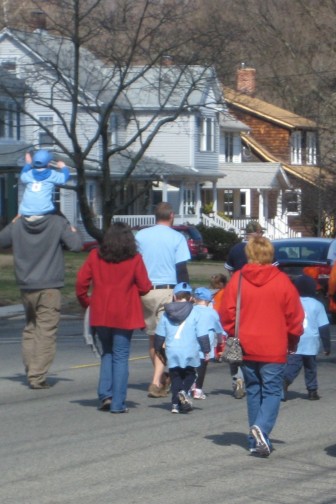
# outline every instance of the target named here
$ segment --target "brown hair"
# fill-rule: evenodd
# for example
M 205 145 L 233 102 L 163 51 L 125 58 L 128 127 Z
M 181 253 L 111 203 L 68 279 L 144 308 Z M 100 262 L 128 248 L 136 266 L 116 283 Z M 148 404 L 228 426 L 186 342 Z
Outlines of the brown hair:
M 211 276 L 210 283 L 211 288 L 216 289 L 220 289 L 226 286 L 227 282 L 227 277 L 223 274 L 217 274 Z
M 176 301 L 181 301 L 183 300 L 190 301 L 192 297 L 192 295 L 190 292 L 182 291 L 181 291 L 176 294 L 174 294 L 174 297 Z
M 161 202 L 155 206 L 155 214 L 156 222 L 163 221 L 170 221 L 173 215 L 173 209 L 171 205 L 169 203 L 165 202 Z
M 126 224 L 122 222 L 116 222 L 109 227 L 105 233 L 102 244 L 99 249 L 99 256 L 107 262 L 118 263 L 133 257 L 137 254 L 137 247 L 135 238 L 130 227 Z
M 271 264 L 274 259 L 274 247 L 269 239 L 261 236 L 254 236 L 248 240 L 245 250 L 247 258 L 249 263 L 266 264 Z

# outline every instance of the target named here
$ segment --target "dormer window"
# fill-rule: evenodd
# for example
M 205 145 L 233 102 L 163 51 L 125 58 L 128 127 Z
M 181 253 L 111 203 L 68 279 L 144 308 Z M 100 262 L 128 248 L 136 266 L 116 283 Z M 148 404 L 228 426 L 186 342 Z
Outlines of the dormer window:
M 316 132 L 312 131 L 294 131 L 291 136 L 291 163 L 301 165 L 316 165 L 317 159 L 317 145 Z

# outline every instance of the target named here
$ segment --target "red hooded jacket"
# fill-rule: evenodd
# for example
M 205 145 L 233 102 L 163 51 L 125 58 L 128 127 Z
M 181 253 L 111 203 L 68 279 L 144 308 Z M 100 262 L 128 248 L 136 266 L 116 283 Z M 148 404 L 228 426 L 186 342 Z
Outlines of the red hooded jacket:
M 143 328 L 145 325 L 142 304 L 140 296 L 146 294 L 152 287 L 144 263 L 140 254 L 119 263 L 107 262 L 100 257 L 96 248 L 89 255 L 77 274 L 76 289 L 77 298 L 83 307 L 90 307 L 90 325 L 126 329 Z M 91 296 L 88 295 L 91 287 Z
M 235 328 L 236 305 L 239 276 L 242 273 L 241 290 L 241 305 L 239 327 L 239 337 L 245 360 L 274 363 L 286 363 L 288 350 L 295 350 L 296 346 L 303 331 L 304 313 L 297 290 L 288 277 L 275 266 L 271 265 L 262 265 L 251 263 L 244 266 L 241 270 L 234 273 L 226 287 L 219 313 L 223 327 L 230 336 L 234 336 Z

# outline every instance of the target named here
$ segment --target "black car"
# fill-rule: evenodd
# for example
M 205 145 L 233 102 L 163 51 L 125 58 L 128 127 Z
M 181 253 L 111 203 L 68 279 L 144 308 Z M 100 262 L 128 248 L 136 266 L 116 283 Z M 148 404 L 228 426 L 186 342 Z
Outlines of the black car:
M 315 278 L 318 284 L 318 289 L 325 295 L 328 288 L 328 283 L 331 267 L 336 258 L 336 240 L 329 238 L 289 238 L 287 239 L 280 239 L 272 241 L 275 251 L 275 258 L 278 263 L 280 269 L 286 273 L 293 281 L 298 275 L 307 274 Z

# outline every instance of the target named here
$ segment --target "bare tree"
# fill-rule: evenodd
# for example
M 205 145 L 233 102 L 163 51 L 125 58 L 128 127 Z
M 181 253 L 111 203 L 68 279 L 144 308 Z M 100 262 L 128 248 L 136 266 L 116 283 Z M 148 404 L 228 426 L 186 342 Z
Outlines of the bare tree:
M 194 106 L 192 94 L 204 88 L 213 77 L 212 47 L 224 46 L 227 34 L 214 34 L 193 19 L 195 2 L 174 0 L 114 0 L 51 0 L 47 2 L 31 0 L 35 14 L 34 22 L 43 23 L 42 29 L 36 31 L 11 29 L 14 36 L 37 56 L 32 63 L 26 63 L 21 72 L 25 81 L 25 100 L 18 100 L 9 87 L 2 85 L 2 90 L 16 100 L 21 114 L 25 116 L 26 127 L 42 130 L 52 140 L 55 150 L 66 155 L 76 170 L 76 190 L 83 222 L 88 233 L 99 240 L 103 231 L 98 228 L 91 212 L 86 190 L 89 166 L 94 167 L 101 180 L 103 229 L 108 226 L 113 215 L 130 203 L 117 196 L 123 194 L 131 175 L 162 127 L 178 118 L 180 114 Z M 116 145 L 111 142 L 111 116 L 118 111 L 123 111 L 133 132 Z M 155 98 L 157 104 L 150 117 L 140 121 L 135 104 L 145 93 Z M 52 112 L 57 119 L 58 134 L 35 116 L 36 108 Z M 25 11 L 14 2 L 15 14 L 11 25 L 23 27 L 31 22 L 30 12 Z M 116 165 L 122 170 L 118 178 L 112 176 Z M 174 63 L 167 66 L 167 58 Z M 99 150 L 99 164 L 96 158 Z

